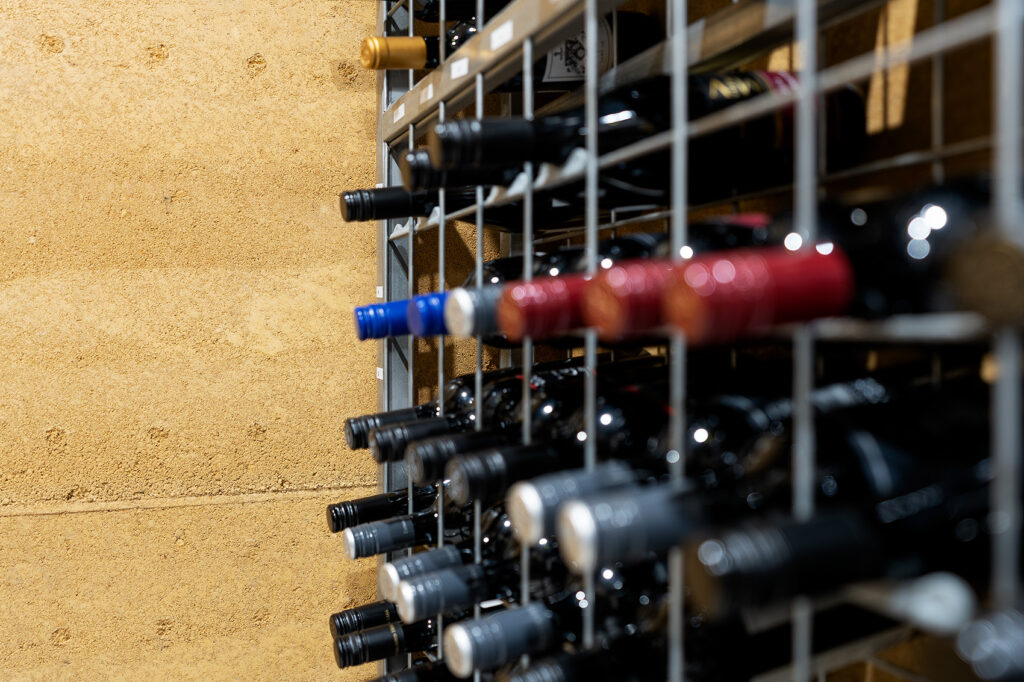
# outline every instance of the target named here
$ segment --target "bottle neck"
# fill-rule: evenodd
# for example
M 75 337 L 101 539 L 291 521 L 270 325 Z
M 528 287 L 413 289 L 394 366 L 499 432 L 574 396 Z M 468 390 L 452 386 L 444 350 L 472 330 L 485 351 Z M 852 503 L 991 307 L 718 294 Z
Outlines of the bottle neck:
M 398 622 L 398 613 L 394 604 L 389 601 L 379 601 L 333 614 L 330 618 L 330 632 L 335 639 L 354 632 L 391 623 Z
M 406 218 L 412 216 L 426 216 L 432 211 L 437 202 L 437 192 L 420 191 L 416 192 L 408 192 L 402 188 L 386 187 L 387 188 L 365 189 L 346 192 L 341 195 L 341 209 L 343 219 L 349 222 Z
M 338 533 L 350 527 L 369 522 L 383 520 L 408 511 L 409 501 L 407 491 L 395 491 L 350 501 L 328 505 L 327 510 L 328 520 L 331 532 Z M 436 490 L 432 487 L 414 488 L 412 500 L 413 511 L 418 511 L 430 506 L 436 497 Z
M 532 446 L 505 447 L 476 452 L 455 457 L 448 462 L 445 469 L 445 476 L 450 482 L 450 494 L 457 503 L 465 504 L 477 499 L 485 504 L 501 499 L 513 482 L 565 468 L 574 468 L 582 465 L 582 454 L 575 451 L 556 450 L 545 445 Z
M 403 625 L 399 623 L 393 623 L 349 634 L 335 641 L 335 656 L 339 667 L 344 668 L 382 659 L 397 655 L 419 651 L 429 651 L 436 646 L 437 630 L 433 620 L 409 625 Z
M 360 59 L 365 68 L 377 70 L 400 69 L 433 69 L 439 65 L 439 45 L 437 36 L 373 36 L 364 39 L 361 46 Z

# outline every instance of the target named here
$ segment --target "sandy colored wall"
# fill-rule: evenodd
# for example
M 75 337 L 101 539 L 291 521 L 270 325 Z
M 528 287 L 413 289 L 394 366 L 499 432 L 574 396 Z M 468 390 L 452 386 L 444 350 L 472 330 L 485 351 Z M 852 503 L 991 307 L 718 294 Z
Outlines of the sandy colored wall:
M 239 3 L 85 0 L 8 0 L 0 5 L 0 564 L 0 679 L 363 679 L 370 670 L 339 673 L 330 654 L 326 614 L 372 598 L 371 565 L 344 562 L 322 519 L 325 502 L 372 492 L 376 473 L 368 456 L 345 451 L 342 418 L 375 407 L 374 348 L 354 341 L 349 308 L 374 290 L 373 226 L 343 227 L 335 204 L 338 189 L 373 183 L 374 80 L 356 62 L 358 39 L 374 30 L 375 3 L 365 0 Z

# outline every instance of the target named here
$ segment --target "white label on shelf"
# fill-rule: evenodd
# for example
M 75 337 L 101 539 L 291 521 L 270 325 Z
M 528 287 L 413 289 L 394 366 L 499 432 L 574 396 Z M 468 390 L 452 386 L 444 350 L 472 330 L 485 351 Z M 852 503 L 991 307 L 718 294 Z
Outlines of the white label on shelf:
M 688 59 L 690 64 L 700 61 L 703 56 L 703 38 L 706 19 L 702 18 L 689 26 L 687 39 L 688 47 Z
M 763 27 L 768 28 L 772 27 L 779 23 L 792 21 L 794 10 L 792 0 L 768 0 L 765 4 L 764 19 Z
M 424 104 L 433 98 L 434 89 L 432 83 L 428 83 L 426 87 L 421 94 L 420 99 L 420 104 Z
M 376 183 L 375 187 L 378 188 L 383 188 L 384 186 L 384 184 L 382 183 Z
M 384 287 L 382 286 L 377 286 L 376 289 L 376 298 L 380 299 L 384 298 Z
M 398 123 L 405 115 L 405 104 L 403 103 L 396 108 L 394 115 L 394 123 Z
M 490 37 L 490 48 L 493 52 L 511 41 L 514 35 L 514 29 L 513 20 L 510 19 L 499 26 L 493 31 Z
M 586 62 L 585 33 L 581 32 L 575 36 L 567 40 L 547 54 L 546 66 L 543 78 L 544 82 L 555 82 L 578 81 L 584 80 L 586 76 Z M 598 35 L 598 58 L 600 71 L 605 71 L 612 66 L 612 52 L 611 47 L 612 33 L 610 24 L 602 17 L 599 22 L 600 28 Z
M 468 72 L 469 62 L 468 58 L 465 57 L 460 59 L 455 60 L 450 63 L 450 78 L 454 80 L 465 76 Z
M 377 367 L 376 370 L 376 375 L 377 379 L 382 381 L 384 378 L 384 371 L 382 367 Z

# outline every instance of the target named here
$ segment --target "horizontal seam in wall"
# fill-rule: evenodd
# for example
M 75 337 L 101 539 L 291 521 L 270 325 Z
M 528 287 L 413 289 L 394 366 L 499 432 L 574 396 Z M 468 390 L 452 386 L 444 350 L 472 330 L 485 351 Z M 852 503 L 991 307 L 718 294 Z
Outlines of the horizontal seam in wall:
M 338 492 L 359 488 L 374 488 L 376 483 L 354 484 L 344 486 L 230 495 L 211 495 L 156 498 L 141 500 L 51 503 L 41 503 L 29 505 L 13 505 L 0 509 L 0 518 L 125 511 L 257 503 L 279 501 L 283 498 L 292 499 L 315 498 L 327 493 Z

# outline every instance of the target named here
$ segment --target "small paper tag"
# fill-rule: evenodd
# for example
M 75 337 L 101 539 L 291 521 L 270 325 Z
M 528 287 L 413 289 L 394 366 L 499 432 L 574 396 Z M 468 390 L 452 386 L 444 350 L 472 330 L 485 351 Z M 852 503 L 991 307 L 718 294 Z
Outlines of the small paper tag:
M 450 78 L 454 80 L 465 76 L 468 72 L 469 63 L 468 62 L 468 58 L 463 58 L 450 62 L 450 71 L 449 69 Z
M 575 36 L 565 41 L 547 54 L 546 66 L 542 81 L 547 83 L 580 81 L 586 78 L 586 39 L 585 32 L 581 32 Z M 611 43 L 612 37 L 610 24 L 602 17 L 599 22 L 598 43 L 599 67 L 602 72 L 611 67 L 612 56 Z
M 383 381 L 384 377 L 384 371 L 382 367 L 377 367 L 376 370 L 376 375 L 377 379 Z
M 514 35 L 514 29 L 513 20 L 510 19 L 499 26 L 494 30 L 490 37 L 490 47 L 492 51 L 496 50 L 503 46 L 511 41 Z
M 424 104 L 433 98 L 434 89 L 432 83 L 428 83 L 426 88 L 423 91 L 420 96 L 420 104 Z
M 384 287 L 382 286 L 377 286 L 376 289 L 376 298 L 380 299 L 384 298 Z
M 405 106 L 404 102 L 398 106 L 395 111 L 394 116 L 394 123 L 398 123 L 405 115 Z

